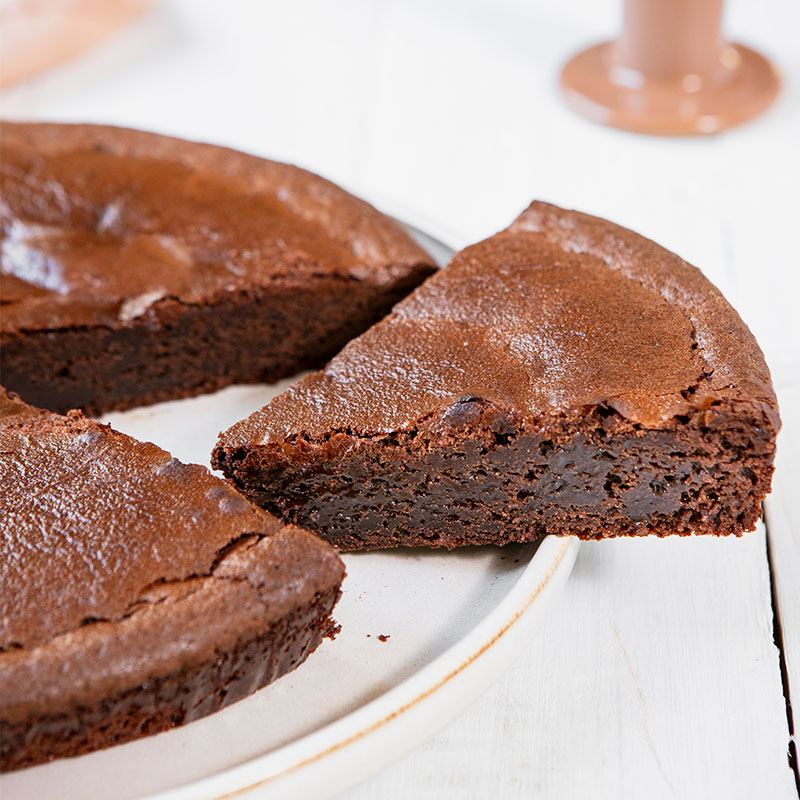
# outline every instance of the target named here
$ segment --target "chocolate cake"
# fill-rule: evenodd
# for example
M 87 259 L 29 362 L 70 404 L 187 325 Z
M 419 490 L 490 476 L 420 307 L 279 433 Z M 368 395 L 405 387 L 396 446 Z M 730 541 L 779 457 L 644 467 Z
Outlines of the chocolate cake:
M 433 271 L 433 261 L 393 221 L 331 183 L 304 170 L 225 149 L 137 131 L 100 126 L 3 123 L 0 130 L 2 268 L 0 341 L 3 384 L 31 403 L 57 411 L 78 407 L 91 414 L 211 391 L 235 382 L 269 382 L 306 368 L 320 366 L 344 344 L 369 326 Z
M 330 617 L 345 570 L 334 549 L 308 532 L 284 524 L 249 503 L 202 466 L 183 464 L 152 444 L 142 443 L 71 411 L 66 417 L 35 409 L 0 390 L 0 766 L 7 771 L 105 747 L 192 721 L 243 698 L 300 664 L 336 628 Z
M 623 535 L 738 534 L 753 528 L 770 485 L 779 415 L 769 372 L 757 343 L 736 312 L 698 270 L 656 244 L 607 221 L 535 202 L 506 230 L 457 254 L 444 270 L 430 278 L 385 319 L 345 347 L 323 370 L 307 377 L 219 437 L 213 462 L 247 497 L 290 521 L 309 527 L 344 550 L 405 545 L 452 546 L 532 540 L 547 534 L 567 534 L 592 539 Z

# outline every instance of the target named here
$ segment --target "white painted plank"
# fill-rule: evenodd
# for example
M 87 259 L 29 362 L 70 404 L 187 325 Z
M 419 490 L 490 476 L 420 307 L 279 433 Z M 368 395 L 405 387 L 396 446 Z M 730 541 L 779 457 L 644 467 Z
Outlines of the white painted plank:
M 789 695 L 793 705 L 796 746 L 798 725 L 800 725 L 800 509 L 798 484 L 800 480 L 800 386 L 778 392 L 784 428 L 780 434 L 773 491 L 766 503 L 766 518 L 768 523 L 772 573 L 781 625 Z
M 776 649 L 773 645 L 764 528 L 742 539 L 635 540 L 587 544 L 582 548 L 574 574 L 551 617 L 524 656 L 492 691 L 434 739 L 382 774 L 342 796 L 342 800 L 466 797 L 485 798 L 755 798 L 796 798 L 794 781 L 785 756 L 788 736 Z

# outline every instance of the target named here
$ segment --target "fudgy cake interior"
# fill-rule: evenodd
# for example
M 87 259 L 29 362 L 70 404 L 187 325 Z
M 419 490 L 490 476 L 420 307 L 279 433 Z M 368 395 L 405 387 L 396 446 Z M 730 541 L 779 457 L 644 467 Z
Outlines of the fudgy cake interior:
M 4 385 L 35 405 L 61 412 L 77 407 L 91 413 L 212 391 L 235 382 L 270 382 L 303 369 L 320 366 L 345 343 L 369 326 L 434 270 L 432 259 L 388 217 L 327 181 L 301 169 L 224 149 L 136 131 L 98 126 L 3 123 L 0 138 L 0 244 L 4 253 L 0 273 L 0 358 Z
M 768 370 L 753 336 L 723 297 L 697 270 L 654 243 L 606 221 L 535 202 L 509 229 L 464 251 L 328 364 L 219 437 L 213 461 L 243 493 L 264 507 L 312 529 L 344 550 L 418 543 L 436 546 L 527 541 L 548 534 L 569 534 L 587 538 L 650 534 L 737 534 L 752 528 L 760 515 L 760 502 L 769 489 L 779 417 Z
M 311 534 L 284 524 L 251 504 L 203 467 L 184 464 L 154 445 L 135 440 L 73 412 L 65 417 L 36 409 L 0 391 L 0 770 L 11 770 L 124 742 L 199 718 L 243 698 L 300 664 L 336 628 L 330 616 L 345 570 L 334 549 Z
M 680 415 L 657 431 L 632 422 L 607 405 L 598 405 L 581 413 L 536 422 L 475 397 L 464 397 L 448 409 L 448 413 L 397 433 L 357 439 L 342 431 L 321 442 L 299 437 L 284 445 L 285 459 L 257 452 L 232 451 L 217 462 L 252 500 L 294 522 L 314 530 L 343 550 L 411 545 L 446 546 L 530 541 L 550 533 L 590 538 L 623 535 L 711 533 L 738 533 L 752 528 L 760 516 L 760 503 L 770 484 L 775 434 L 758 409 L 725 407 L 722 403 Z

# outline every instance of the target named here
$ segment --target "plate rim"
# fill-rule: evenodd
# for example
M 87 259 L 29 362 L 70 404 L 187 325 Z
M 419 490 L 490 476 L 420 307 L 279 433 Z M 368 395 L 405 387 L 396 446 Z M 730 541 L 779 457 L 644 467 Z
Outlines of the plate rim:
M 516 582 L 503 599 L 472 630 L 429 663 L 384 693 L 328 724 L 275 749 L 195 781 L 144 796 L 141 800 L 181 800 L 200 797 L 212 800 L 224 800 L 257 791 L 341 751 L 380 730 L 444 688 L 473 665 L 503 639 L 533 608 L 545 589 L 566 581 L 572 569 L 580 544 L 577 537 L 545 536 Z M 560 582 L 553 580 L 558 574 L 563 578 Z M 283 760 L 283 765 L 271 763 Z
M 543 591 L 555 583 L 554 576 L 562 574 L 562 584 L 569 577 L 579 548 L 579 540 L 574 537 L 559 537 L 548 535 L 543 538 L 517 580 L 502 600 L 464 636 L 427 664 L 384 693 L 327 724 L 277 748 L 215 773 L 185 784 L 142 796 L 139 800 L 186 800 L 197 797 L 218 800 L 248 795 L 342 751 L 349 746 L 362 741 L 446 687 L 496 645 L 532 608 Z M 396 214 L 392 204 L 381 197 L 380 208 L 413 237 L 432 241 L 449 255 L 442 268 L 457 251 L 440 237 L 438 227 L 409 214 L 407 208 Z M 282 767 L 271 767 L 272 763 L 282 759 L 289 762 Z M 483 686 L 484 691 L 492 685 L 492 681 Z

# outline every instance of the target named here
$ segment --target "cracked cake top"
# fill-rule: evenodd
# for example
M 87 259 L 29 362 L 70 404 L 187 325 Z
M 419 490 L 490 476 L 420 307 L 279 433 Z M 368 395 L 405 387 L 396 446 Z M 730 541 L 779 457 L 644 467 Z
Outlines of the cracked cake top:
M 2 265 L 3 332 L 86 325 L 123 326 L 165 297 L 195 305 L 225 293 L 278 284 L 304 282 L 317 275 L 389 285 L 431 260 L 390 218 L 326 180 L 303 169 L 222 148 L 134 130 L 105 126 L 2 122 L 0 144 L 1 163 L 0 238 Z
M 605 403 L 633 422 L 656 428 L 677 416 L 721 398 L 756 401 L 777 427 L 777 404 L 764 357 L 750 331 L 717 289 L 694 267 L 648 239 L 604 220 L 535 201 L 505 230 L 458 253 L 448 265 L 395 307 L 390 315 L 344 348 L 324 369 L 299 381 L 265 407 L 222 434 L 219 445 L 228 449 L 283 442 L 298 437 L 314 440 L 339 431 L 368 435 L 407 430 L 426 418 L 442 414 L 466 397 L 475 397 L 533 419 Z
M 257 634 L 268 624 L 342 581 L 343 567 L 333 549 L 306 532 L 283 523 L 249 503 L 202 466 L 183 464 L 153 444 L 143 443 L 71 411 L 67 417 L 31 408 L 0 388 L 0 586 L 0 694 L 7 699 L 4 718 L 23 717 L 40 707 L 53 711 L 57 702 L 88 702 L 161 671 L 178 669 L 246 636 Z M 102 670 L 85 670 L 93 658 L 102 660 Z

